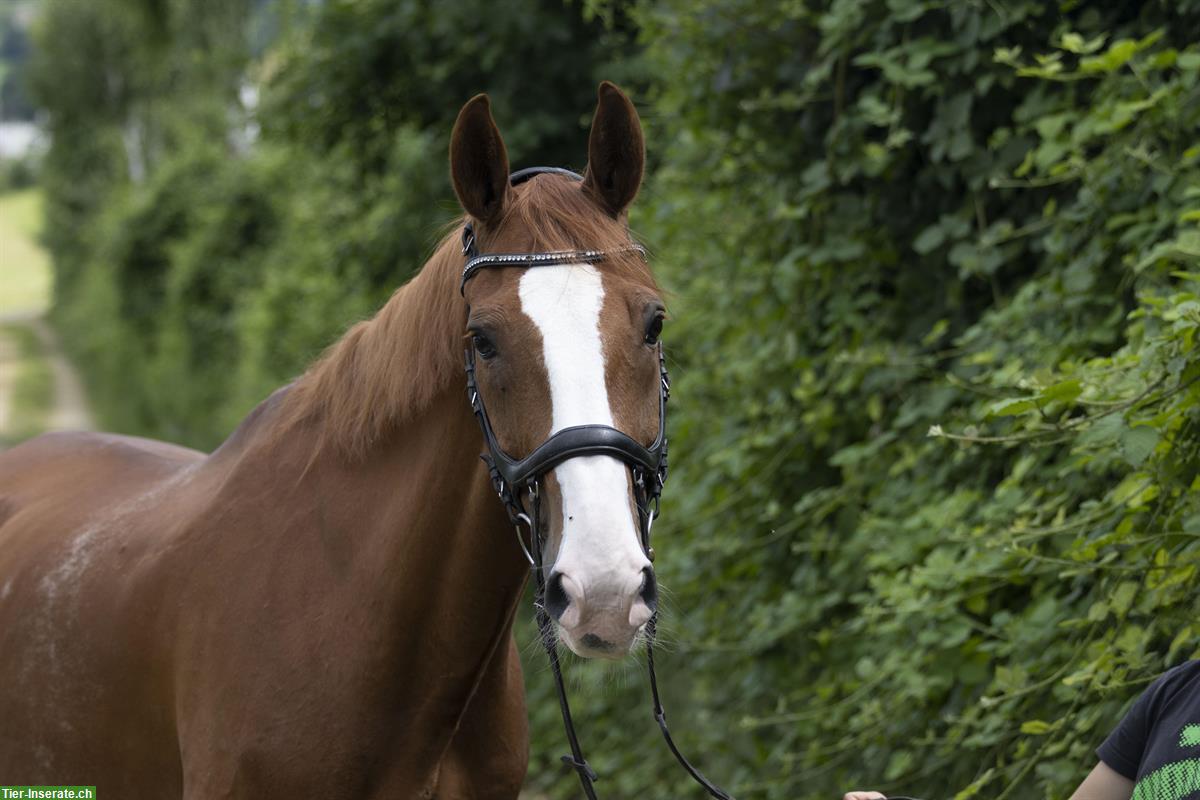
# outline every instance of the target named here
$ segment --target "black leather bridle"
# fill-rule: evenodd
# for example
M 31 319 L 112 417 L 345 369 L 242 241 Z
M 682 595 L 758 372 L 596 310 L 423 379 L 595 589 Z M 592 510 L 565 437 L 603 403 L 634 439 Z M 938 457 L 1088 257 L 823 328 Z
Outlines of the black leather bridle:
M 488 468 L 493 488 L 501 499 L 516 530 L 518 541 L 534 572 L 536 585 L 535 610 L 541 639 L 550 660 L 571 755 L 561 758 L 576 771 L 588 800 L 597 800 L 593 784 L 598 777 L 585 759 L 575 731 L 562 678 L 555 633 L 546 609 L 540 513 L 541 485 L 544 475 L 567 459 L 587 455 L 607 455 L 618 459 L 630 468 L 638 514 L 641 545 L 649 561 L 655 560 L 649 537 L 667 472 L 666 407 L 671 387 L 660 342 L 658 352 L 660 380 L 659 429 L 655 440 L 648 448 L 612 426 L 592 424 L 570 427 L 556 432 L 524 458 L 516 459 L 502 449 L 491 425 L 475 376 L 474 347 L 468 347 L 465 354 L 468 396 L 488 450 L 482 457 Z M 619 254 L 638 253 L 644 258 L 645 250 L 635 243 L 619 250 L 581 250 L 535 253 L 479 253 L 473 225 L 468 222 L 463 231 L 463 255 L 467 259 L 459 288 L 465 295 L 465 285 L 481 268 L 530 267 L 599 262 Z M 668 729 L 655 674 L 653 651 L 658 611 L 654 608 L 645 628 L 647 661 L 655 718 L 669 748 L 688 774 L 718 800 L 731 800 L 731 796 L 708 781 L 678 750 Z M 582 181 L 579 174 L 559 168 L 535 167 L 514 172 L 509 179 L 514 187 L 539 174 L 556 174 Z M 525 544 L 521 526 L 529 530 L 529 546 Z

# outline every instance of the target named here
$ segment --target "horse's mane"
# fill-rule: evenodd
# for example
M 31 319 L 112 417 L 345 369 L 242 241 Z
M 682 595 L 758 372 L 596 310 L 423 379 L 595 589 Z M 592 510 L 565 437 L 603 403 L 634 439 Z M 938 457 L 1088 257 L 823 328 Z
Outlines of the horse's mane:
M 281 435 L 302 422 L 315 422 L 319 449 L 332 446 L 351 459 L 363 458 L 379 441 L 424 410 L 455 381 L 462 381 L 464 339 L 467 307 L 458 290 L 464 261 L 459 244 L 465 217 L 450 224 L 430 259 L 412 280 L 398 289 L 372 319 L 356 323 L 297 380 L 283 400 L 280 426 L 276 429 Z M 580 189 L 579 183 L 559 175 L 540 175 L 514 189 L 500 226 L 515 225 L 532 237 L 533 251 L 588 249 L 618 250 L 630 244 L 625 225 L 602 212 Z M 619 272 L 652 288 L 655 284 L 647 264 L 638 256 L 607 259 L 599 268 Z

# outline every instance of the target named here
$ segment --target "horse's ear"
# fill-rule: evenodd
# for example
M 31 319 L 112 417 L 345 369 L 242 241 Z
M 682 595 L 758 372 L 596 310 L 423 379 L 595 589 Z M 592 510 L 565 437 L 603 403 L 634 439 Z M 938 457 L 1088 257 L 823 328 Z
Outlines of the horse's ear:
M 485 223 L 497 218 L 503 210 L 509 186 L 509 164 L 506 149 L 500 133 L 491 115 L 490 102 L 486 94 L 479 94 L 465 104 L 458 115 L 451 137 L 450 150 L 451 175 L 455 192 L 464 210 L 473 217 Z
M 617 86 L 608 81 L 602 81 L 598 90 L 599 97 L 589 137 L 588 164 L 583 187 L 613 216 L 619 216 L 635 198 L 642 180 L 645 157 L 644 139 L 638 114 L 633 104 Z

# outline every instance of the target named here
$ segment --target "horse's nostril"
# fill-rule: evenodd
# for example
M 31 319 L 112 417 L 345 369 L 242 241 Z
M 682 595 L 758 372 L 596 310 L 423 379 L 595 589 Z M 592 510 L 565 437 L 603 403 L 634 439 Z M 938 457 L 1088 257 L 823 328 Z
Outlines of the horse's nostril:
M 556 571 L 551 574 L 545 586 L 545 596 L 544 600 L 546 611 L 556 620 L 561 618 L 570 603 L 570 599 L 563 587 L 562 573 Z
M 643 580 L 639 595 L 648 608 L 653 614 L 657 609 L 657 598 L 658 596 L 656 578 L 652 567 L 647 566 L 642 570 L 643 574 Z

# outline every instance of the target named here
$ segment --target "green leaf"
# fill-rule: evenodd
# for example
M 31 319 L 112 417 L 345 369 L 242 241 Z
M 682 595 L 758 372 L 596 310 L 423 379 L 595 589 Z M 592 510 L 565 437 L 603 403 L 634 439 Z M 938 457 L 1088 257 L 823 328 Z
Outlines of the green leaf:
M 936 321 L 922 338 L 921 342 L 923 346 L 928 347 L 933 345 L 942 339 L 949 330 L 950 324 L 948 319 L 943 318 Z
M 920 254 L 925 255 L 931 252 L 944 243 L 945 239 L 945 232 L 940 224 L 934 224 L 923 229 L 913 241 L 913 249 Z
M 1128 613 L 1137 594 L 1140 588 L 1140 583 L 1130 581 L 1126 581 L 1119 584 L 1112 594 L 1110 601 L 1110 606 L 1116 615 L 1123 618 Z
M 994 402 L 988 407 L 987 416 L 1016 416 L 1038 408 L 1038 403 L 1037 398 L 1013 398 Z
M 1113 72 L 1126 64 L 1138 52 L 1138 43 L 1132 40 L 1124 39 L 1116 41 L 1102 54 L 1098 56 L 1081 59 L 1080 67 L 1083 72 Z
M 1102 447 L 1117 445 L 1128 428 L 1123 418 L 1115 414 L 1110 414 L 1089 423 L 1079 437 L 1079 443 L 1087 446 Z
M 1041 397 L 1049 401 L 1057 401 L 1067 403 L 1073 401 L 1082 394 L 1082 385 L 1080 379 L 1068 379 L 1051 385 L 1041 392 Z
M 1177 632 L 1167 650 L 1166 659 L 1169 662 L 1173 661 L 1178 653 L 1185 647 L 1192 646 L 1194 641 L 1195 630 L 1192 625 L 1185 625 Z
M 1073 53 L 1080 53 L 1084 51 L 1085 44 L 1085 40 L 1080 34 L 1072 32 L 1065 32 L 1061 39 L 1061 47 Z
M 1137 467 L 1142 465 L 1153 452 L 1159 441 L 1160 436 L 1157 430 L 1146 425 L 1134 428 L 1128 428 L 1123 431 L 1120 437 L 1120 444 L 1122 453 L 1126 461 L 1132 466 Z
M 996 769 L 990 766 L 984 773 L 974 780 L 966 787 L 955 794 L 954 800 L 971 800 L 979 795 L 983 788 L 987 786 L 996 775 Z

